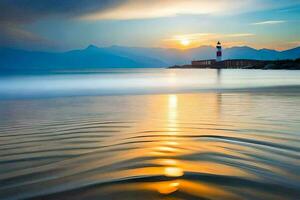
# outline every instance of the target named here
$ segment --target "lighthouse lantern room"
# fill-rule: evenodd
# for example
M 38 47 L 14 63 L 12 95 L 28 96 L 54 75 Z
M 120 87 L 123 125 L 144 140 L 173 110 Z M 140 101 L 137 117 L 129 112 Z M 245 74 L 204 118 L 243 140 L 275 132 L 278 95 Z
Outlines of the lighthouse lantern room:
M 220 42 L 218 41 L 216 48 L 216 62 L 218 62 L 222 61 L 222 47 Z

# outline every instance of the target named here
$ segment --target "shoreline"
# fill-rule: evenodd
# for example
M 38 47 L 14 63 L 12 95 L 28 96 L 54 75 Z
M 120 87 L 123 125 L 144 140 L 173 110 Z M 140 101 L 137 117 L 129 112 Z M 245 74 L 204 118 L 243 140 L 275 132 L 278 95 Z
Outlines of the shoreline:
M 168 67 L 168 69 L 251 69 L 272 70 L 300 70 L 300 58 L 297 59 L 293 60 L 279 60 L 269 61 L 251 60 L 249 60 L 253 62 L 253 65 L 251 62 L 247 62 L 243 64 L 241 59 L 235 59 L 222 61 L 207 65 L 203 64 L 193 64 L 195 62 L 192 62 L 192 64 L 181 65 L 176 65 Z M 233 61 L 237 63 L 239 62 L 242 64 L 227 66 L 223 63 L 228 61 Z

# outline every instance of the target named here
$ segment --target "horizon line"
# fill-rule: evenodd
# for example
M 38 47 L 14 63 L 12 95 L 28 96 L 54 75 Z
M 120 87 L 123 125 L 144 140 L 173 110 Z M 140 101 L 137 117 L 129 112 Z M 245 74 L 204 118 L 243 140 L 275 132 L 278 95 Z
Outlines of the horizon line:
M 0 46 L 0 48 L 12 49 L 16 50 L 20 50 L 34 52 L 60 52 L 60 53 L 72 51 L 77 50 L 83 50 L 87 49 L 91 47 L 95 47 L 100 49 L 103 48 L 121 47 L 126 48 L 136 48 L 155 49 L 168 49 L 173 50 L 186 51 L 194 49 L 206 47 L 210 47 L 215 48 L 215 46 L 211 45 L 203 45 L 195 47 L 188 48 L 184 48 L 166 47 L 162 47 L 158 46 L 156 47 L 136 46 L 131 46 L 112 44 L 114 45 L 100 46 L 92 44 L 89 44 L 84 47 L 80 48 L 71 48 L 67 50 L 39 50 L 22 48 L 16 47 L 4 46 Z M 295 46 L 293 47 L 280 50 L 276 49 L 268 48 L 256 48 L 249 45 L 235 45 L 237 46 L 233 46 L 223 47 L 223 49 L 228 49 L 238 47 L 245 47 L 250 48 L 256 50 L 273 50 L 279 52 L 285 51 L 293 49 L 298 48 L 300 47 L 300 45 Z

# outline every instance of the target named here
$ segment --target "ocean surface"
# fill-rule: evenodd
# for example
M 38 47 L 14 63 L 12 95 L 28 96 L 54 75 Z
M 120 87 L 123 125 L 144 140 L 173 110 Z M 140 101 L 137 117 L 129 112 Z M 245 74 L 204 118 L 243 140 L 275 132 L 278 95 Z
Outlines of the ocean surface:
M 253 199 L 257 200 L 280 199 L 300 199 L 300 71 L 244 70 L 211 70 L 123 69 L 108 69 L 99 71 L 42 73 L 10 75 L 0 75 L 0 199 L 49 199 L 53 200 L 76 199 L 157 199 L 172 200 L 195 199 Z

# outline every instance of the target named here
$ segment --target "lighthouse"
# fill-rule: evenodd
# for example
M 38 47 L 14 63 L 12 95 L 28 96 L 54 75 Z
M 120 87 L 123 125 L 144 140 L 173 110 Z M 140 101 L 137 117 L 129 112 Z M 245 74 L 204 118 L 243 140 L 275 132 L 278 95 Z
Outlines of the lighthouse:
M 222 47 L 220 42 L 218 41 L 216 48 L 216 62 L 218 62 L 222 61 Z

